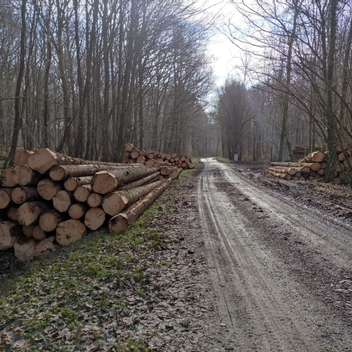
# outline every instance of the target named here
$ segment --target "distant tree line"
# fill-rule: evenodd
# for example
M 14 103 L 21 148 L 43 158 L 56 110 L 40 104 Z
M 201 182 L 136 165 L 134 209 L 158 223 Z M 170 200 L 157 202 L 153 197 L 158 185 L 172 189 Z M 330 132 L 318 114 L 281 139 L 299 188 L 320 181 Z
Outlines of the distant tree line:
M 245 24 L 240 27 L 230 21 L 227 26 L 227 35 L 236 46 L 242 49 L 247 59 L 245 67 L 246 76 L 252 79 L 253 83 L 250 87 L 247 81 L 245 86 L 237 79 L 228 80 L 219 91 L 217 107 L 217 126 L 221 128 L 223 147 L 223 151 L 229 158 L 237 150 L 245 160 L 283 160 L 292 158 L 292 147 L 297 144 L 307 144 L 311 152 L 317 145 L 329 151 L 328 170 L 326 178 L 332 180 L 337 161 L 335 150 L 337 145 L 345 143 L 352 145 L 352 2 L 343 0 L 321 0 L 317 1 L 295 0 L 284 2 L 258 1 L 240 1 L 233 3 L 237 11 L 241 14 Z
M 205 53 L 208 27 L 195 19 L 198 14 L 190 4 L 177 1 L 119 0 L 1 0 L 0 5 L 0 141 L 3 152 L 11 150 L 11 157 L 19 144 L 28 149 L 47 147 L 78 157 L 89 159 L 121 160 L 125 142 L 132 142 L 139 148 L 148 148 L 165 152 L 188 153 L 201 149 L 204 143 L 202 129 L 208 122 L 202 100 L 211 87 L 211 70 Z

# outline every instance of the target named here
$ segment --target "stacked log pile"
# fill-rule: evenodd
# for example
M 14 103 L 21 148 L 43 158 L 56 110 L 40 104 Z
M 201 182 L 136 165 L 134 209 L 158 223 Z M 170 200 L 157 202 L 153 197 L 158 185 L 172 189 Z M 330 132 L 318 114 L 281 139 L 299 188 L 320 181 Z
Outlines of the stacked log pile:
M 267 170 L 269 174 L 287 180 L 311 181 L 323 178 L 327 164 L 327 152 L 315 151 L 302 158 L 297 162 L 271 162 L 271 166 Z M 346 179 L 346 173 L 351 175 L 352 167 L 352 148 L 345 146 L 338 146 L 336 149 L 336 155 L 339 162 L 336 166 L 334 182 L 336 184 L 344 183 Z
M 18 150 L 15 156 L 15 166 L 3 170 L 1 174 L 2 187 L 0 189 L 0 251 L 13 248 L 17 258 L 24 261 L 43 256 L 53 251 L 58 247 L 67 245 L 78 240 L 89 231 L 94 231 L 106 224 L 111 232 L 117 232 L 125 230 L 134 221 L 155 201 L 171 182 L 171 178 L 162 176 L 159 168 L 152 167 L 140 164 L 126 164 L 95 162 L 69 157 L 45 148 L 34 151 Z
M 161 175 L 171 177 L 169 178 L 173 179 L 177 178 L 182 170 L 187 169 L 192 169 L 193 167 L 191 159 L 189 157 L 172 153 L 174 154 L 168 154 L 150 150 L 148 151 L 143 150 L 139 150 L 130 143 L 125 145 L 125 151 L 124 162 L 130 164 L 138 163 L 143 164 L 147 166 L 151 166 L 160 170 Z
M 299 145 L 295 145 L 295 146 L 292 150 L 292 155 L 294 156 L 295 160 L 299 160 L 303 158 L 307 155 L 308 149 L 308 145 L 300 144 Z

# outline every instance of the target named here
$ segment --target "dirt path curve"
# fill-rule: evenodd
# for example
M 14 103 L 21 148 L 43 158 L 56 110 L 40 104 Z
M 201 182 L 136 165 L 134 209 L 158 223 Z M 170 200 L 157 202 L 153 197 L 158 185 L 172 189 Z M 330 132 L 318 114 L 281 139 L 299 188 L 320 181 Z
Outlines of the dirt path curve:
M 352 309 L 352 230 L 350 226 L 317 211 L 303 207 L 286 198 L 263 187 L 234 168 L 218 162 L 214 158 L 201 159 L 205 166 L 200 178 L 198 188 L 198 204 L 206 246 L 211 279 L 213 284 L 215 304 L 223 330 L 223 343 L 228 350 L 241 351 L 300 351 L 352 351 L 352 331 L 351 327 Z

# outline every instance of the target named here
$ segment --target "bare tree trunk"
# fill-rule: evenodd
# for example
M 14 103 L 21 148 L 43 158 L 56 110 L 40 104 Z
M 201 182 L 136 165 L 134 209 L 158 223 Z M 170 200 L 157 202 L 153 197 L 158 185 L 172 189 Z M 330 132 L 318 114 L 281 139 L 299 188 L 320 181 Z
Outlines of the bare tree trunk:
M 10 164 L 13 164 L 14 157 L 16 150 L 19 134 L 22 124 L 21 113 L 20 109 L 21 101 L 21 88 L 22 82 L 24 75 L 25 64 L 26 48 L 26 10 L 27 0 L 22 0 L 21 9 L 21 33 L 20 56 L 20 62 L 18 74 L 17 78 L 15 95 L 14 112 L 14 124 L 10 152 L 9 156 Z

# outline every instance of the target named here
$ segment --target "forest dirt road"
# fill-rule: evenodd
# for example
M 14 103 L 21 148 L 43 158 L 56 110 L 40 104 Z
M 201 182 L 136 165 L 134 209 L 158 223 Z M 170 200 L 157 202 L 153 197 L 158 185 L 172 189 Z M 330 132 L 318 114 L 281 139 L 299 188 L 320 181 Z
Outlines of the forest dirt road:
M 300 351 L 352 351 L 352 228 L 350 224 L 316 208 L 306 207 L 289 197 L 262 186 L 256 177 L 244 175 L 243 171 L 219 162 L 214 158 L 201 159 L 204 164 L 204 169 L 200 176 L 198 187 L 198 205 L 213 290 L 215 308 L 220 324 L 224 328 L 223 343 L 235 351 Z

